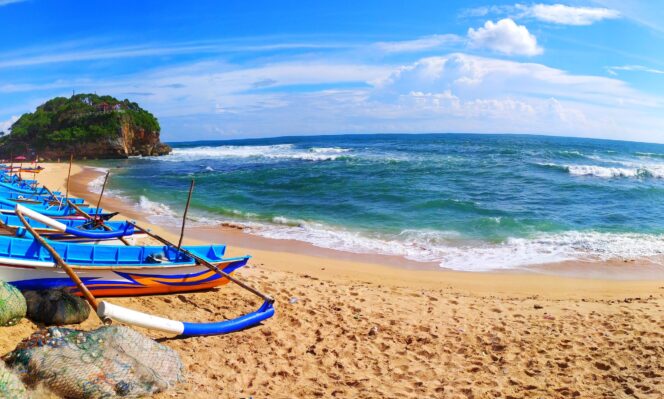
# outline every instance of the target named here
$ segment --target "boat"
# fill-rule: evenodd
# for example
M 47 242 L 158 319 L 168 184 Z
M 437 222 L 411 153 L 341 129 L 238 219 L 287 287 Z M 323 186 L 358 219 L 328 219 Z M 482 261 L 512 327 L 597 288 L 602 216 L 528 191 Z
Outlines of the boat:
M 26 207 L 47 216 L 59 218 L 80 218 L 80 211 L 69 204 L 62 205 L 58 204 L 53 204 L 47 201 L 44 201 L 36 204 L 30 203 L 23 203 Z M 98 209 L 95 207 L 79 207 L 80 210 L 90 215 L 106 220 L 114 216 L 117 213 L 112 213 L 106 212 L 102 209 Z M 7 214 L 14 214 L 17 201 L 0 197 L 0 213 Z
M 224 259 L 225 245 L 184 246 L 177 245 L 132 222 L 127 222 L 123 230 L 110 227 L 95 213 L 103 211 L 95 209 L 87 213 L 72 206 L 81 216 L 88 217 L 92 230 L 82 228 L 74 221 L 56 220 L 43 212 L 36 204 L 21 204 L 14 202 L 14 213 L 30 235 L 25 238 L 0 235 L 0 278 L 22 290 L 36 290 L 58 288 L 68 288 L 75 294 L 83 296 L 104 323 L 116 321 L 184 336 L 217 335 L 230 333 L 254 326 L 274 315 L 274 299 L 240 281 L 230 274 L 247 263 L 250 255 Z M 99 301 L 95 297 L 148 295 L 198 291 L 223 285 L 231 281 L 264 300 L 257 310 L 232 319 L 215 322 L 195 323 L 169 319 L 129 309 L 103 300 Z M 60 242 L 46 239 L 38 230 L 50 230 L 79 238 L 109 238 L 131 232 L 135 229 L 164 244 L 153 246 L 94 245 Z M 0 199 L 0 209 L 8 204 L 3 202 L 8 200 Z
M 187 292 L 208 289 L 228 283 L 228 279 L 198 263 L 192 258 L 168 246 L 103 246 L 49 241 L 50 245 L 75 272 L 94 296 L 130 296 Z M 65 287 L 73 289 L 73 292 L 80 294 L 75 284 L 62 269 L 57 267 L 50 253 L 37 241 L 33 239 L 0 236 L 0 279 L 9 283 L 22 290 L 35 290 Z M 204 246 L 182 246 L 188 251 L 204 259 L 229 274 L 248 263 L 250 256 L 223 258 L 226 247 L 222 245 L 206 245 Z
M 56 221 L 52 219 L 55 222 L 59 223 L 58 228 L 54 228 L 51 224 L 46 224 L 33 219 L 28 219 L 29 224 L 41 235 L 51 240 L 74 242 L 102 244 L 121 244 L 119 238 L 121 237 L 133 244 L 137 238 L 145 238 L 145 234 L 137 233 L 131 223 L 124 221 L 108 221 L 104 223 L 105 228 L 96 222 L 83 219 L 61 219 Z M 16 215 L 6 215 L 0 214 L 0 235 L 11 235 L 17 237 L 32 237 Z

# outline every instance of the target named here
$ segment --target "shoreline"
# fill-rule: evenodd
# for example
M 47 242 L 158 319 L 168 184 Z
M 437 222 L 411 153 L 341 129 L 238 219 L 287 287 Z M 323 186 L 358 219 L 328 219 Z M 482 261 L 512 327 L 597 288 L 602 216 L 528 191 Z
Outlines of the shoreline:
M 438 264 L 412 261 L 397 256 L 373 254 L 361 254 L 318 247 L 302 241 L 265 238 L 220 225 L 201 227 L 186 227 L 184 243 L 189 244 L 222 243 L 228 245 L 228 253 L 232 256 L 252 254 L 254 261 L 265 267 L 280 271 L 317 274 L 328 277 L 362 278 L 374 281 L 376 277 L 383 283 L 405 284 L 411 286 L 425 285 L 431 287 L 452 283 L 470 290 L 514 292 L 517 287 L 527 295 L 542 293 L 543 288 L 550 288 L 554 284 L 568 289 L 558 294 L 567 297 L 577 290 L 602 292 L 605 285 L 608 292 L 612 291 L 629 293 L 633 291 L 622 291 L 629 287 L 637 292 L 643 287 L 650 287 L 658 281 L 664 282 L 664 272 L 659 268 L 649 268 L 639 263 L 631 264 L 627 270 L 624 262 L 564 262 L 527 268 L 470 272 L 442 268 Z M 121 213 L 115 219 L 127 218 L 138 221 L 162 235 L 176 241 L 179 237 L 179 226 L 166 227 L 149 222 L 136 208 L 136 204 L 116 197 L 104 197 L 101 206 Z M 71 191 L 75 195 L 95 204 L 99 196 L 89 191 L 89 184 L 104 173 L 93 167 L 77 164 L 76 174 L 72 174 Z M 324 270 L 307 270 L 304 264 L 315 264 L 320 262 L 330 265 Z
M 460 272 L 437 270 L 410 270 L 392 266 L 232 246 L 229 254 L 250 253 L 253 257 L 249 265 L 237 271 L 237 277 L 276 298 L 276 316 L 255 327 L 231 335 L 181 338 L 137 328 L 141 332 L 178 351 L 185 365 L 187 381 L 154 398 L 323 397 L 419 397 L 623 397 L 635 392 L 642 398 L 658 398 L 663 390 L 661 376 L 664 359 L 664 319 L 664 281 L 623 281 L 572 278 L 539 274 Z M 183 321 L 218 321 L 251 311 L 259 305 L 255 299 L 231 284 L 218 289 L 175 295 L 113 298 L 113 302 L 139 311 Z M 39 326 L 25 319 L 0 333 L 0 349 L 6 354 Z M 96 204 L 97 196 L 88 192 L 84 166 L 74 165 L 71 192 Z M 38 179 L 53 187 L 64 186 L 68 165 L 51 163 Z M 130 218 L 140 216 L 128 206 L 109 198 L 101 204 Z M 100 327 L 100 320 L 92 316 L 82 324 L 70 327 L 88 330 Z M 174 238 L 177 234 L 152 225 L 161 234 Z M 188 235 L 185 243 L 196 241 Z

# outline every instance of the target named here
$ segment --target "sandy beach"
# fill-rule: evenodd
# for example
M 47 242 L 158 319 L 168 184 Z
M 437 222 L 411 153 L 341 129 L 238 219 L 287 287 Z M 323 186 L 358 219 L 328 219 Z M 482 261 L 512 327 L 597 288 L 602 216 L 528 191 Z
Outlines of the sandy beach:
M 532 273 L 467 273 L 403 267 L 380 257 L 355 261 L 353 256 L 335 257 L 334 252 L 299 250 L 292 246 L 279 251 L 279 241 L 252 247 L 252 238 L 228 228 L 211 233 L 188 231 L 186 244 L 208 237 L 230 243 L 229 254 L 252 254 L 251 263 L 236 275 L 276 298 L 276 316 L 261 325 L 232 335 L 180 339 L 149 331 L 142 331 L 178 351 L 187 367 L 187 382 L 156 397 L 161 398 L 289 398 L 297 397 L 425 398 L 660 398 L 664 396 L 664 279 L 654 274 L 646 280 L 574 278 Z M 177 295 L 112 299 L 116 303 L 145 312 L 185 321 L 216 321 L 256 309 L 258 301 L 235 286 L 229 285 L 211 291 Z M 70 192 L 96 204 L 97 195 L 88 192 L 88 183 L 101 172 L 74 164 Z M 5 328 L 0 336 L 0 350 L 5 354 L 38 327 L 25 319 L 16 326 Z M 50 188 L 66 190 L 67 164 L 46 164 L 38 179 Z M 105 197 L 102 206 L 149 225 L 130 204 Z M 176 227 L 150 226 L 167 237 L 177 237 Z M 93 314 L 80 328 L 93 329 L 101 323 Z

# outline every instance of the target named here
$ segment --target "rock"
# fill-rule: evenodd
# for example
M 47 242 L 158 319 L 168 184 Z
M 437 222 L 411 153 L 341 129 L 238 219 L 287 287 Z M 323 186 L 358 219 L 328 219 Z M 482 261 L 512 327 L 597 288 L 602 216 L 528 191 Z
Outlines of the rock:
M 541 309 L 544 307 L 538 304 L 535 304 L 534 307 L 534 309 Z
M 55 325 L 76 324 L 81 323 L 88 318 L 90 311 L 88 304 L 82 298 L 75 296 L 67 289 L 55 289 L 35 291 L 25 291 L 24 293 L 27 303 L 27 317 L 33 321 L 47 325 Z

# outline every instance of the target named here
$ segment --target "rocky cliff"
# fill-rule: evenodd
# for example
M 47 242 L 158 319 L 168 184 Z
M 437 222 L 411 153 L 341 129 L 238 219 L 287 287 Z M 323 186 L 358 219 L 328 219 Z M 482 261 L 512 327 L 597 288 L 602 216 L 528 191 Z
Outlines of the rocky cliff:
M 121 101 L 109 96 L 99 96 L 91 94 L 79 94 L 69 98 L 57 97 L 43 104 L 32 113 L 25 114 L 12 125 L 10 134 L 0 139 L 0 154 L 6 158 L 11 155 L 37 156 L 42 159 L 51 160 L 66 158 L 72 153 L 76 159 L 123 158 L 136 155 L 146 156 L 167 154 L 171 152 L 170 146 L 160 142 L 160 127 L 156 118 L 137 104 L 128 100 Z

